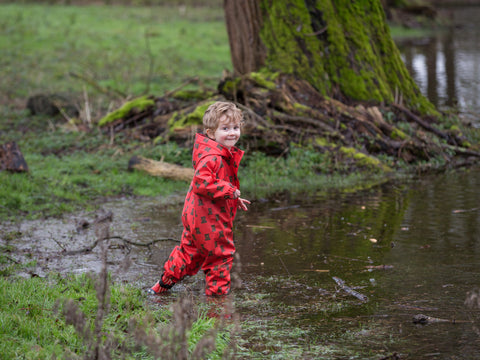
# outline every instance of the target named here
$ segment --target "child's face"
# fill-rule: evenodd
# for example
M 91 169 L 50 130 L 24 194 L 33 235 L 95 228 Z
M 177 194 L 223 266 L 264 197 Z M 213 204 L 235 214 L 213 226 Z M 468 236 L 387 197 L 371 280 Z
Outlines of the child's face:
M 240 123 L 232 121 L 228 117 L 224 116 L 220 119 L 218 126 L 216 130 L 208 129 L 207 134 L 208 136 L 229 149 L 235 145 L 239 139 L 241 132 L 240 127 Z

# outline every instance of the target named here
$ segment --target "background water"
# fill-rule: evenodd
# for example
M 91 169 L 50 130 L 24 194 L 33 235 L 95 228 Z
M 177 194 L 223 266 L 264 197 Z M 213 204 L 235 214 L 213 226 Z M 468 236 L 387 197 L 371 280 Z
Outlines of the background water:
M 423 94 L 427 96 L 434 104 L 444 109 L 454 108 L 459 110 L 465 119 L 480 127 L 480 27 L 478 19 L 480 19 L 480 6 L 471 6 L 467 7 L 454 7 L 439 9 L 451 22 L 451 26 L 444 30 L 437 30 L 433 36 L 419 39 L 396 41 L 402 55 L 403 59 Z

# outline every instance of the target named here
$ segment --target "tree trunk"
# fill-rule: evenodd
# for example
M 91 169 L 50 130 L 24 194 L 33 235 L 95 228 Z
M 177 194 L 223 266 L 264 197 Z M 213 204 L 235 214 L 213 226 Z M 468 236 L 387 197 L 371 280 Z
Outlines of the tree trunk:
M 260 39 L 260 32 L 262 25 L 262 16 L 260 11 L 259 2 L 256 0 L 245 0 L 239 1 L 229 0 L 225 0 L 224 5 L 228 36 L 230 45 L 232 62 L 234 65 L 234 74 L 239 75 L 246 74 L 259 69 L 264 65 L 265 57 L 265 48 Z
M 269 71 L 292 75 L 296 78 L 306 80 L 323 95 L 343 100 L 375 101 L 379 103 L 392 103 L 400 98 L 407 108 L 424 113 L 436 114 L 434 107 L 420 92 L 401 59 L 400 54 L 390 35 L 381 0 L 356 1 L 346 0 L 287 0 L 283 1 L 261 0 L 225 0 L 224 4 L 232 58 L 232 62 L 235 74 L 242 75 L 265 68 Z

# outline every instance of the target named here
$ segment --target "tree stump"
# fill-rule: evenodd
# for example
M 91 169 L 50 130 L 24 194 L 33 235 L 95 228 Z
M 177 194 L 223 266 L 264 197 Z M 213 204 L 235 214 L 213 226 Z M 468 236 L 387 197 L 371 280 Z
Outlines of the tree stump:
M 28 166 L 17 144 L 13 141 L 12 141 L 0 146 L 0 170 L 7 170 L 13 172 L 29 172 Z

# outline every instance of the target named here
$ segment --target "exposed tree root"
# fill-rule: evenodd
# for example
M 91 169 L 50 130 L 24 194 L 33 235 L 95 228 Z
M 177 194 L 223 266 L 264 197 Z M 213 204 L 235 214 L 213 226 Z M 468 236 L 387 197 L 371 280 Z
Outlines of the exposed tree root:
M 258 150 L 273 155 L 284 155 L 291 143 L 308 146 L 328 155 L 336 162 L 351 164 L 351 170 L 366 168 L 392 169 L 402 164 L 415 165 L 428 163 L 433 159 L 445 166 L 474 163 L 480 158 L 480 152 L 473 149 L 457 128 L 445 129 L 438 119 L 415 114 L 400 104 L 387 105 L 343 102 L 321 96 L 308 82 L 279 74 L 275 79 L 263 78 L 258 75 L 239 78 L 224 78 L 218 87 L 218 93 L 213 97 L 188 101 L 178 99 L 175 92 L 170 92 L 168 97 L 158 98 L 154 109 L 141 113 L 135 112 L 125 118 L 108 125 L 113 133 L 129 128 L 134 136 L 147 140 L 161 136 L 165 141 L 173 140 L 189 145 L 193 139 L 193 134 L 201 128 L 201 110 L 211 101 L 222 100 L 235 101 L 243 111 L 246 122 L 243 133 L 241 146 L 250 150 Z M 458 157 L 469 158 L 458 162 Z

